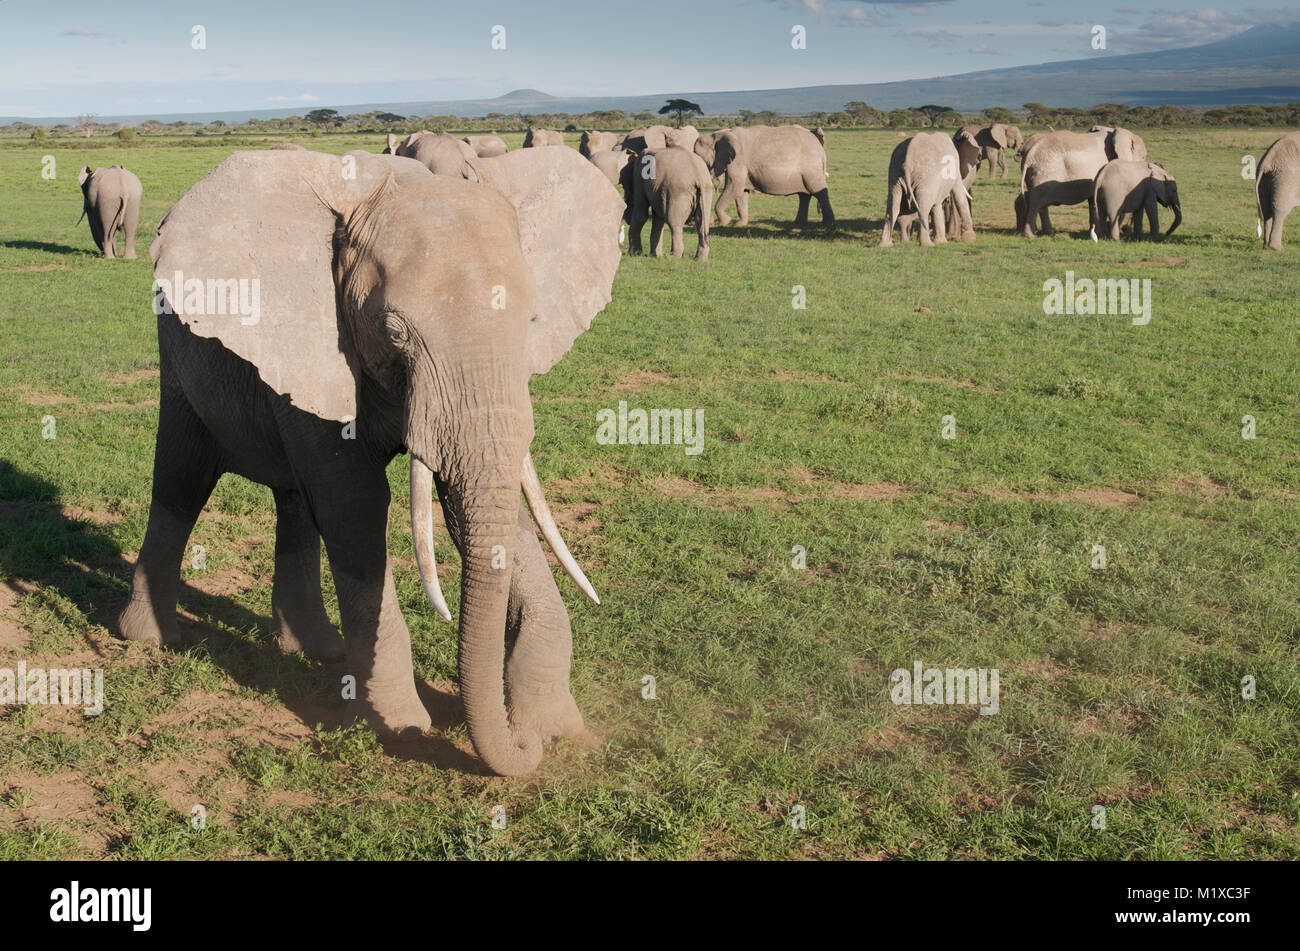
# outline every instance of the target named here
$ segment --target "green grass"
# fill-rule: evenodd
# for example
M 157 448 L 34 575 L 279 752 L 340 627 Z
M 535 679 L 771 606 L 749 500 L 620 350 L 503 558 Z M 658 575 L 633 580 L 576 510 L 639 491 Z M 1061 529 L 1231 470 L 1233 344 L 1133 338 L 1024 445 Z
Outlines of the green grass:
M 479 771 L 449 689 L 455 677 L 455 632 L 429 611 L 412 563 L 401 461 L 393 465 L 392 555 L 416 655 L 441 731 L 413 747 L 385 751 L 366 730 L 314 729 L 342 709 L 332 673 L 277 651 L 268 623 L 274 523 L 269 491 L 227 475 L 194 532 L 208 567 L 186 570 L 183 605 L 204 642 L 179 655 L 122 644 L 110 632 L 147 519 L 158 388 L 147 246 L 161 214 L 230 147 L 0 148 L 0 577 L 17 589 L 8 612 L 28 641 L 0 641 L 0 664 L 104 666 L 108 706 L 98 719 L 44 707 L 0 710 L 0 857 L 558 858 L 835 857 L 1122 859 L 1300 857 L 1300 402 L 1297 398 L 1300 230 L 1280 255 L 1259 249 L 1251 182 L 1241 180 L 1241 155 L 1261 155 L 1278 131 L 1144 132 L 1150 153 L 1178 178 L 1186 222 L 1163 244 L 1087 241 L 1086 208 L 1054 210 L 1058 237 L 1028 241 L 1011 234 L 1016 182 L 975 184 L 976 244 L 877 249 L 893 132 L 830 132 L 827 142 L 838 231 L 791 231 L 795 200 L 753 195 L 748 228 L 716 228 L 708 264 L 686 260 L 624 259 L 611 303 L 552 374 L 534 380 L 537 464 L 574 549 L 605 601 L 597 608 L 560 580 L 576 633 L 573 689 L 601 748 L 550 747 L 539 774 L 519 781 Z M 94 257 L 74 175 L 81 164 L 128 164 L 146 184 L 137 262 Z M 1001 711 L 892 705 L 888 674 L 919 659 L 928 665 L 1000 669 Z M 623 399 L 635 406 L 704 408 L 705 449 L 596 445 L 596 412 Z M 1045 316 L 1042 283 L 1069 270 L 1089 277 L 1150 277 L 1154 318 Z M 329 151 L 380 147 L 378 135 L 301 139 Z M 45 153 L 57 158 L 58 179 L 40 178 Z M 789 824 L 794 804 L 807 808 L 807 830 Z M 643 676 L 656 677 L 657 700 L 641 699 Z M 1106 570 L 1089 567 L 1095 544 L 1106 548 Z M 1106 829 L 1090 827 L 1094 805 L 1107 807 Z M 1257 439 L 1241 438 L 1244 415 L 1257 419 Z M 57 439 L 41 439 L 43 416 L 55 417 Z M 195 804 L 207 809 L 206 829 L 189 825 Z M 793 286 L 806 288 L 807 309 L 791 308 Z M 506 807 L 506 828 L 491 828 L 492 807 Z M 1244 676 L 1259 684 L 1254 700 L 1240 696 Z M 958 437 L 940 438 L 950 414 Z

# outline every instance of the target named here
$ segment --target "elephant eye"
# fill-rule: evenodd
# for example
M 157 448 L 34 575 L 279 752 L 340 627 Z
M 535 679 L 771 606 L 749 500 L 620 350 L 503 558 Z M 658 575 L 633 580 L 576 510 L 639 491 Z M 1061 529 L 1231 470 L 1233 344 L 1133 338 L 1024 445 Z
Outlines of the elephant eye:
M 389 312 L 384 314 L 383 320 L 385 333 L 393 345 L 403 348 L 408 342 L 410 335 L 409 327 L 404 319 L 396 313 Z

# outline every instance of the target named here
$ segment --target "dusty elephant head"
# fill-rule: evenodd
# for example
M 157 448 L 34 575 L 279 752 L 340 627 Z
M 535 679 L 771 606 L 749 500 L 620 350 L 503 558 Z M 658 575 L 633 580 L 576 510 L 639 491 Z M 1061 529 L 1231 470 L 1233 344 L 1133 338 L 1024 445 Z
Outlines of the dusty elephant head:
M 327 421 L 356 417 L 359 406 L 375 407 L 356 424 L 383 435 L 390 452 L 409 450 L 413 539 L 423 586 L 439 612 L 447 616 L 433 561 L 433 476 L 446 488 L 445 505 L 463 528 L 459 631 L 461 690 L 471 739 L 487 766 L 502 774 L 522 775 L 537 767 L 542 743 L 535 730 L 509 721 L 503 692 L 508 597 L 512 562 L 521 487 L 548 542 L 583 589 L 595 595 L 563 544 L 546 508 L 528 453 L 534 430 L 527 379 L 552 367 L 608 301 L 620 254 L 616 238 L 621 202 L 596 169 L 570 149 L 511 152 L 494 161 L 493 186 L 435 174 L 411 159 L 356 152 L 340 157 L 310 152 L 243 152 L 232 155 L 182 197 L 167 215 L 152 248 L 157 278 L 184 282 L 249 278 L 259 282 L 260 318 L 251 325 L 237 317 L 194 314 L 182 305 L 176 318 L 255 366 L 262 380 L 295 409 Z
M 1150 163 L 1150 187 L 1158 202 L 1162 205 L 1171 209 L 1174 213 L 1174 219 L 1165 233 L 1167 237 L 1182 223 L 1182 211 L 1176 181 L 1159 163 Z

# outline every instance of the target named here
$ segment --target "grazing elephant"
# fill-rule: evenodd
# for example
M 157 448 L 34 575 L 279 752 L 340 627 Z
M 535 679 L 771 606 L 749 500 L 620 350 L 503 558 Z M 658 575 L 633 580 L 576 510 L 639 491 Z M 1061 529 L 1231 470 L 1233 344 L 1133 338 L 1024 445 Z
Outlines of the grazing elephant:
M 120 165 L 92 170 L 87 164 L 78 172 L 78 180 L 83 193 L 83 210 L 81 218 L 87 218 L 92 232 L 92 239 L 104 258 L 114 258 L 117 231 L 124 232 L 124 258 L 136 259 L 134 244 L 142 197 L 142 185 L 137 176 Z
M 716 201 L 715 211 L 721 224 L 726 227 L 732 221 L 725 211 L 728 204 L 735 202 L 741 227 L 748 223 L 748 192 L 753 191 L 773 195 L 799 195 L 799 206 L 794 226 L 806 227 L 811 197 L 817 197 L 824 226 L 834 229 L 834 217 L 828 194 L 825 148 L 808 129 L 795 125 L 774 127 L 762 125 L 727 129 L 697 139 L 694 150 L 704 161 L 714 178 L 726 176 L 724 186 Z
M 1259 217 L 1258 232 L 1266 249 L 1282 250 L 1283 224 L 1290 211 L 1300 203 L 1300 132 L 1292 132 L 1274 142 L 1265 153 L 1258 167 L 1256 182 L 1257 209 Z
M 880 246 L 892 246 L 894 224 L 901 216 L 915 212 L 918 217 L 920 243 L 924 246 L 946 242 L 946 218 L 955 214 L 959 220 L 961 240 L 967 242 L 975 240 L 971 217 L 968 192 L 959 175 L 959 157 L 952 139 L 943 133 L 922 133 L 898 143 L 891 157 L 886 215 Z M 946 215 L 944 205 L 947 200 L 949 210 Z M 933 239 L 929 225 L 933 221 Z
M 1140 137 L 1126 129 L 1116 128 L 1086 133 L 1066 131 L 1048 133 L 1039 138 L 1025 154 L 1021 178 L 1021 201 L 1016 202 L 1017 228 L 1026 238 L 1034 235 L 1031 223 L 1038 217 L 1041 221 L 1040 234 L 1054 234 L 1050 222 L 1043 213 L 1048 206 L 1076 204 L 1083 201 L 1090 202 L 1090 219 L 1096 214 L 1092 207 L 1092 183 L 1106 162 L 1116 159 L 1146 161 L 1146 146 Z
M 615 237 L 621 202 L 591 165 L 569 149 L 518 150 L 493 160 L 493 186 L 434 174 L 413 160 L 354 152 L 353 177 L 343 176 L 339 156 L 317 153 L 235 152 L 183 195 L 164 218 L 153 246 L 161 373 L 161 403 L 149 523 L 119 626 L 126 639 L 156 645 L 175 642 L 180 562 L 193 526 L 220 475 L 230 471 L 270 487 L 278 509 L 272 611 L 284 647 L 323 660 L 343 654 L 358 691 L 349 709 L 386 733 L 431 726 L 414 681 L 409 634 L 399 604 L 387 551 L 390 496 L 386 468 L 391 458 L 409 451 L 411 525 L 417 566 L 430 602 L 449 620 L 434 561 L 433 488 L 462 561 L 459 630 L 460 691 L 472 744 L 489 769 L 518 776 L 534 770 L 549 736 L 588 736 L 568 686 L 572 636 L 567 613 L 519 494 L 568 574 L 594 600 L 594 593 L 559 536 L 529 454 L 534 425 L 527 380 L 555 364 L 608 301 L 620 254 Z M 332 568 L 342 626 L 342 644 L 326 618 L 318 568 L 322 539 Z M 203 300 L 244 279 L 258 287 L 256 314 L 248 317 L 242 288 L 215 317 Z
M 598 151 L 589 156 L 589 161 L 599 169 L 611 183 L 617 186 L 621 183 L 621 178 L 624 168 L 629 164 L 629 152 L 625 150 L 612 150 Z
M 479 182 L 481 167 L 477 153 L 469 144 L 446 133 L 440 132 L 417 131 L 401 141 L 393 134 L 388 135 L 387 146 L 382 154 L 390 154 L 414 159 L 424 165 L 435 174 L 451 176 Z
M 706 261 L 709 255 L 709 222 L 713 193 L 713 180 L 703 160 L 693 152 L 679 147 L 639 151 L 627 150 L 632 187 L 629 241 L 629 254 L 642 253 L 641 231 L 647 218 L 652 216 L 651 251 L 656 258 L 663 254 L 663 229 L 666 224 L 671 231 L 672 257 L 681 258 L 684 252 L 683 227 L 693 214 L 696 219 L 698 234 L 697 261 Z
M 673 131 L 670 127 L 661 125 L 652 126 L 635 129 L 623 136 L 615 146 L 621 149 L 630 149 L 640 152 L 650 149 L 668 148 L 667 134 Z
M 620 138 L 617 134 L 611 132 L 591 131 L 584 131 L 580 139 L 579 151 L 582 156 L 589 159 L 598 152 L 606 152 L 614 150 L 617 146 Z
M 564 146 L 563 134 L 557 131 L 541 129 L 530 126 L 526 133 L 523 144 L 523 148 L 530 148 L 548 146 Z
M 506 154 L 508 148 L 504 140 L 495 135 L 488 134 L 486 135 L 472 135 L 463 137 L 462 141 L 471 147 L 479 158 L 494 158 Z
M 1160 240 L 1157 204 L 1173 209 L 1174 219 L 1166 234 L 1171 234 L 1181 224 L 1182 216 L 1176 182 L 1160 164 L 1126 160 L 1115 160 L 1106 164 L 1098 173 L 1094 182 L 1092 202 L 1093 218 L 1090 224 L 1090 236 L 1096 242 L 1099 229 L 1105 231 L 1112 240 L 1119 240 L 1123 215 L 1132 214 L 1134 238 L 1142 238 L 1142 217 L 1145 212 L 1153 239 Z

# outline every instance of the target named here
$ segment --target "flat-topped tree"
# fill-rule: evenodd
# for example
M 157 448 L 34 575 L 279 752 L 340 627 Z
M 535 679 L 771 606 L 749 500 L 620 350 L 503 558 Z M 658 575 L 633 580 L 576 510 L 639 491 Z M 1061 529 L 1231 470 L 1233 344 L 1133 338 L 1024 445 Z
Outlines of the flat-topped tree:
M 657 111 L 659 115 L 673 114 L 676 118 L 676 125 L 679 129 L 682 125 L 684 117 L 688 114 L 702 115 L 702 109 L 700 105 L 683 98 L 674 98 L 668 100 L 666 104 Z

